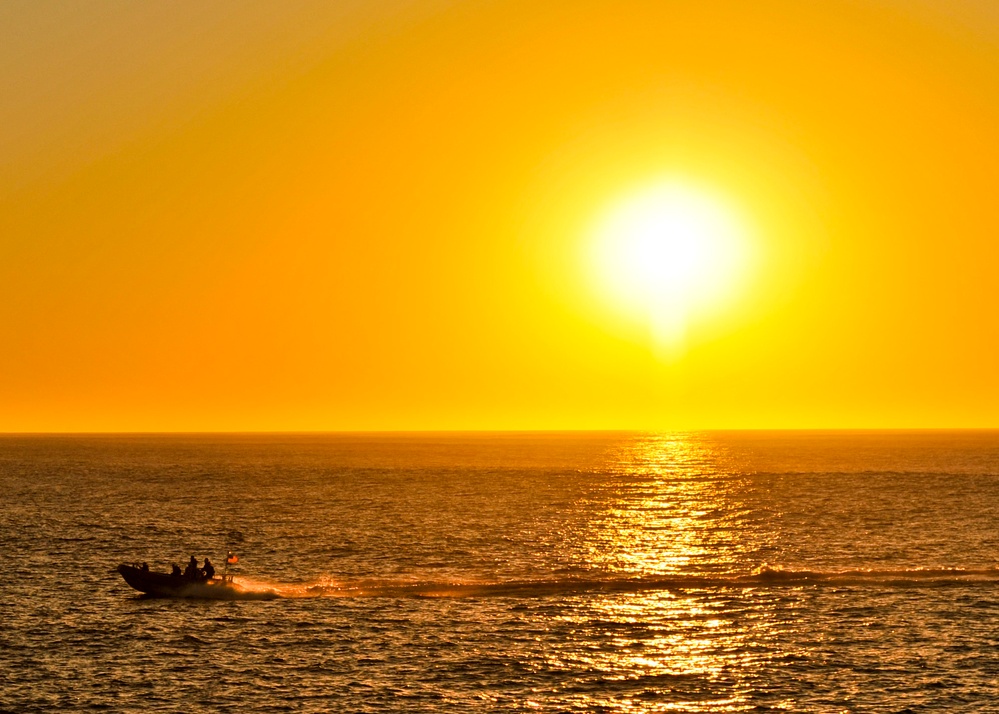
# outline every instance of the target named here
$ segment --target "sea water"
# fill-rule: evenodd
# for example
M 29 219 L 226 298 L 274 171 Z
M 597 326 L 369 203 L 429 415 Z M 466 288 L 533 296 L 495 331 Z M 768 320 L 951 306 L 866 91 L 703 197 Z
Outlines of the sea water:
M 635 433 L 0 437 L 0 711 L 166 712 L 477 711 L 996 711 L 999 703 L 999 432 L 740 432 L 656 434 Z M 147 562 L 154 571 L 208 555 L 221 571 L 227 550 L 240 555 L 235 578 L 245 596 L 229 601 L 150 599 L 129 588 L 114 570 L 119 562 Z

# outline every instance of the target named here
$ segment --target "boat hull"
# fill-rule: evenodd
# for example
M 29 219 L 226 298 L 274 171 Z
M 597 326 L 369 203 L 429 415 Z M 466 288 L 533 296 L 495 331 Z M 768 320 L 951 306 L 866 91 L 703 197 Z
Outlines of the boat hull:
M 151 571 L 130 564 L 120 564 L 117 569 L 129 586 L 145 594 L 156 597 L 212 599 L 232 599 L 239 594 L 232 582 L 218 577 L 208 580 L 198 581 L 179 575 L 173 575 Z

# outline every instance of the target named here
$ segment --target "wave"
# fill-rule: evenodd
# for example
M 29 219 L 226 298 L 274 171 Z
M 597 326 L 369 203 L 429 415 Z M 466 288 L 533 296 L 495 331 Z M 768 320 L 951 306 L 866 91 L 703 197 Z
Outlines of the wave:
M 245 597 L 312 598 L 407 597 L 440 598 L 493 597 L 544 597 L 594 593 L 627 593 L 662 590 L 738 589 L 755 588 L 844 586 L 932 588 L 974 584 L 999 584 L 999 568 L 968 569 L 964 568 L 863 569 L 836 571 L 796 570 L 764 564 L 750 573 L 739 575 L 690 575 L 686 574 L 551 578 L 499 581 L 473 581 L 469 580 L 427 581 L 368 579 L 325 579 L 299 584 L 256 581 L 240 578 L 238 582 Z
M 927 567 L 896 569 L 862 569 L 834 571 L 795 570 L 765 563 L 754 571 L 751 577 L 764 583 L 819 585 L 826 584 L 837 585 L 862 584 L 894 586 L 937 586 L 966 583 L 979 581 L 999 583 L 999 567 L 975 569 L 952 567 Z

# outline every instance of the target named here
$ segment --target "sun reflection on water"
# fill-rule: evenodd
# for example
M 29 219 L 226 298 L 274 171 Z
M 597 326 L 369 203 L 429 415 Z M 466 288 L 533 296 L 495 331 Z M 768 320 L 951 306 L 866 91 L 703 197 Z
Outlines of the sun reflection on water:
M 773 543 L 773 532 L 755 516 L 743 497 L 751 485 L 731 469 L 730 458 L 723 446 L 703 435 L 667 434 L 649 436 L 631 443 L 613 456 L 608 478 L 597 495 L 604 503 L 602 516 L 592 525 L 588 547 L 592 564 L 597 567 L 643 574 L 748 572 L 755 568 Z
M 601 673 L 605 693 L 589 692 L 579 702 L 613 711 L 745 711 L 765 686 L 766 672 L 789 654 L 779 645 L 792 623 L 785 617 L 787 593 L 761 588 L 717 587 L 611 594 L 579 601 L 560 618 L 577 639 L 598 643 L 582 654 L 579 650 L 552 653 L 548 666 Z M 637 439 L 610 456 L 611 465 L 588 507 L 601 503 L 600 515 L 588 525 L 586 546 L 592 567 L 637 577 L 678 574 L 735 575 L 750 573 L 775 546 L 774 520 L 753 506 L 753 482 L 737 470 L 724 446 L 704 435 L 664 434 Z M 768 709 L 793 708 L 793 701 L 777 696 L 767 701 Z M 679 690 L 686 694 L 680 699 L 671 694 Z
M 751 708 L 750 693 L 765 689 L 766 672 L 788 658 L 779 645 L 788 624 L 780 615 L 774 593 L 737 591 L 717 592 L 700 591 L 637 593 L 625 597 L 611 596 L 579 601 L 558 619 L 571 636 L 563 651 L 550 652 L 545 667 L 568 672 L 590 672 L 594 687 L 578 691 L 579 703 L 609 711 L 657 711 L 718 712 L 744 711 Z M 778 695 L 767 702 L 769 709 L 793 708 L 793 701 Z M 586 651 L 572 645 L 578 640 L 593 643 Z M 682 690 L 683 697 L 673 696 Z

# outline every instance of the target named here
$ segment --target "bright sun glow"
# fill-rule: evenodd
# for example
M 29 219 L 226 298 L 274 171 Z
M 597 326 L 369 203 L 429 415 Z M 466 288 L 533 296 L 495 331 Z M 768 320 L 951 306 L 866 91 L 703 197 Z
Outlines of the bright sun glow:
M 683 351 L 688 322 L 717 309 L 733 296 L 747 261 L 746 231 L 734 211 L 710 194 L 683 184 L 672 182 L 658 184 L 630 194 L 613 203 L 595 222 L 590 247 L 591 270 L 598 285 L 618 310 L 647 321 L 658 352 L 666 356 L 675 356 Z

